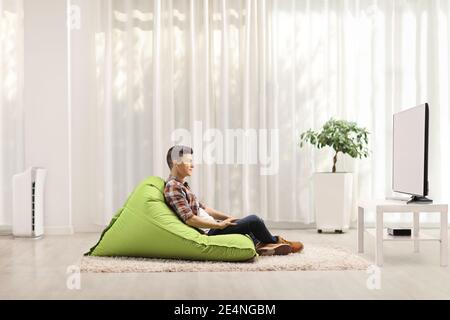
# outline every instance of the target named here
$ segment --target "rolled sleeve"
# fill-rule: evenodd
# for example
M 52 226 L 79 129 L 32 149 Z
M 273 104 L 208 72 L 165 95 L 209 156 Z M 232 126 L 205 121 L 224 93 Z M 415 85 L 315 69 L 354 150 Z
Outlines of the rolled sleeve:
M 186 194 L 178 184 L 168 182 L 165 187 L 164 192 L 166 201 L 169 205 L 181 219 L 185 222 L 191 218 L 194 214 L 191 209 L 187 200 Z

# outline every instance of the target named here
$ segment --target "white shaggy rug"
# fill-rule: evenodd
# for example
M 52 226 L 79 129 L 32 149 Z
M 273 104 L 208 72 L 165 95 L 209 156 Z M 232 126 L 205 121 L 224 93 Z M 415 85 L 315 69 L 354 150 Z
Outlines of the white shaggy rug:
M 82 258 L 80 265 L 81 272 L 94 273 L 138 273 L 142 272 L 146 273 L 155 272 L 238 272 L 271 271 L 336 270 L 365 270 L 369 267 L 370 263 L 363 258 L 342 247 L 306 244 L 304 249 L 301 253 L 291 254 L 284 256 L 261 256 L 253 260 L 253 262 L 226 262 L 194 261 L 163 259 L 154 259 L 127 257 L 96 257 L 86 256 Z

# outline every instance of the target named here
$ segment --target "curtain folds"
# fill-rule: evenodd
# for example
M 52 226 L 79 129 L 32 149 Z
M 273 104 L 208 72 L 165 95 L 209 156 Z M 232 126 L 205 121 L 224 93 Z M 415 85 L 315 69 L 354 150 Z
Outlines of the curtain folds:
M 268 221 L 310 224 L 314 222 L 311 181 L 314 171 L 331 171 L 332 151 L 297 147 L 300 133 L 310 128 L 318 129 L 331 117 L 356 121 L 370 130 L 370 158 L 356 161 L 344 156 L 338 160 L 338 170 L 355 172 L 354 198 L 379 197 L 391 194 L 392 113 L 426 102 L 431 106 L 430 149 L 430 197 L 448 199 L 450 190 L 449 153 L 449 70 L 450 8 L 448 1 L 394 0 L 202 0 L 100 0 L 96 2 L 95 51 L 97 106 L 98 128 L 97 155 L 99 208 L 102 213 L 97 222 L 105 224 L 140 180 L 149 175 L 168 176 L 165 153 L 173 143 L 173 133 L 184 127 L 192 135 L 191 144 L 199 160 L 209 154 L 227 159 L 230 149 L 214 149 L 210 143 L 231 129 L 249 130 L 249 134 L 258 133 L 258 146 L 246 146 L 258 153 L 257 163 L 211 164 L 197 163 L 192 181 L 193 188 L 204 202 L 223 211 L 239 216 L 255 212 Z M 274 175 L 261 175 L 261 162 L 271 163 L 277 169 Z
M 23 102 L 23 4 L 21 0 L 0 0 L 0 226 L 12 226 L 12 176 L 17 173 L 23 170 Z

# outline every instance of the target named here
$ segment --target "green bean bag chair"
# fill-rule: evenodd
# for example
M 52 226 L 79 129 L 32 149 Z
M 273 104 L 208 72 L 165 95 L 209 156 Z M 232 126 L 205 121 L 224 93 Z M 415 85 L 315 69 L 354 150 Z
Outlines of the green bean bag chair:
M 254 244 L 250 237 L 238 234 L 208 236 L 182 222 L 174 212 L 166 205 L 163 192 L 165 183 L 160 177 L 153 176 L 144 180 L 131 194 L 123 207 L 115 215 L 110 223 L 103 232 L 99 241 L 86 255 L 99 256 L 125 256 L 198 260 L 229 261 L 244 261 L 253 258 L 256 254 Z

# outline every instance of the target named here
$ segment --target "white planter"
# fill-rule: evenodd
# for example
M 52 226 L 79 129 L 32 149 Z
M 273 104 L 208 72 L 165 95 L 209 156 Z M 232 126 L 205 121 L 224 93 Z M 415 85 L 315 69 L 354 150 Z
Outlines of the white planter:
M 316 223 L 318 232 L 327 231 L 340 232 L 349 229 L 352 201 L 353 173 L 315 173 L 314 178 L 314 199 Z

